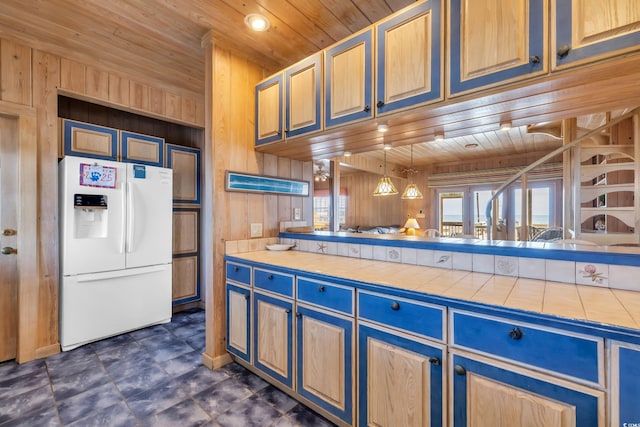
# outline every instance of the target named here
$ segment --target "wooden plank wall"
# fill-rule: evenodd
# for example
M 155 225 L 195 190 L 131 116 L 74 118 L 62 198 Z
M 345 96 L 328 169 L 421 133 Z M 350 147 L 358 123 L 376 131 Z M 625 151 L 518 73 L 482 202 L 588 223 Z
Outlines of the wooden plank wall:
M 392 178 L 392 181 L 400 193 L 394 196 L 374 197 L 372 194 L 380 177 L 379 175 L 368 173 L 355 173 L 353 174 L 341 175 L 341 188 L 345 189 L 347 193 L 347 205 L 346 226 L 404 225 L 406 218 L 403 214 L 403 205 L 405 202 L 399 197 L 407 184 L 407 180 L 395 177 Z

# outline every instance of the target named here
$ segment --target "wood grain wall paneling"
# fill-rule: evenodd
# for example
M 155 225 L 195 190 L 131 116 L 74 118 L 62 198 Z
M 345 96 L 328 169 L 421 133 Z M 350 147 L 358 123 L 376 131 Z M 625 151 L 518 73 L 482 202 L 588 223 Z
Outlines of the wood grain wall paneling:
M 77 93 L 84 94 L 86 91 L 86 66 L 78 62 L 63 58 L 61 58 L 60 70 L 61 80 L 60 87 L 62 89 Z
M 147 85 L 132 81 L 131 80 L 129 88 L 129 98 L 131 107 L 141 110 L 149 110 L 150 101 L 149 98 L 149 88 Z
M 130 101 L 129 97 L 130 93 L 129 80 L 113 73 L 109 73 L 108 80 L 108 89 L 109 95 L 108 100 L 113 103 L 120 105 L 128 106 Z
M 351 226 L 403 225 L 406 220 L 402 212 L 403 202 L 400 198 L 400 194 L 393 196 L 389 196 L 375 197 L 372 195 L 380 176 L 366 173 L 355 173 L 357 174 L 341 175 L 341 187 L 347 190 L 348 196 L 346 221 L 346 225 Z M 399 178 L 393 178 L 392 181 L 400 193 L 406 185 L 407 181 Z
M 3 39 L 0 42 L 0 100 L 28 106 L 32 105 L 31 94 L 31 49 L 26 46 Z
M 89 66 L 86 66 L 86 87 L 84 92 L 88 97 L 104 100 L 109 100 L 109 73 L 105 71 Z

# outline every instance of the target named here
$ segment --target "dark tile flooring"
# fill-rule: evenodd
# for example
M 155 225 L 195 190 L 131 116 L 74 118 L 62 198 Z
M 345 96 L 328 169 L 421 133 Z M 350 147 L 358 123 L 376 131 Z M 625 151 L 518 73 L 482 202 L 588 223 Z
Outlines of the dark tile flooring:
M 0 426 L 124 426 L 202 426 L 237 427 L 264 426 L 282 427 L 289 426 L 332 426 L 329 422 L 239 365 L 234 363 L 213 371 L 201 365 L 201 356 L 205 343 L 203 310 L 192 310 L 174 315 L 171 323 L 154 326 L 86 345 L 77 349 L 20 365 L 10 362 L 0 363 Z

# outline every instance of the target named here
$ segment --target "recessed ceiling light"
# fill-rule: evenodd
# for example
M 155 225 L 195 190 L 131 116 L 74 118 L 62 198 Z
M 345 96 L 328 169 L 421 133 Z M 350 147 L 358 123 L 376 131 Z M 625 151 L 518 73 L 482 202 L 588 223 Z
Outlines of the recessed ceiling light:
M 443 141 L 444 139 L 444 134 L 443 132 L 439 132 L 434 135 L 434 141 Z
M 345 156 L 343 157 L 349 157 L 353 154 L 349 151 L 345 151 L 343 155 Z
M 245 16 L 244 23 L 251 29 L 258 32 L 265 31 L 270 27 L 270 22 L 267 17 L 257 13 L 253 13 Z
M 468 143 L 467 145 L 466 143 L 464 147 L 467 149 L 470 149 L 478 147 L 480 145 L 477 143 Z
M 385 124 L 378 124 L 377 129 L 380 132 L 387 132 L 389 128 L 389 126 Z
M 392 145 L 390 144 L 384 144 L 383 146 L 384 150 L 388 150 L 387 151 L 392 149 Z
M 509 121 L 505 121 L 500 123 L 500 130 L 505 131 L 507 131 L 511 129 L 512 127 L 512 123 Z

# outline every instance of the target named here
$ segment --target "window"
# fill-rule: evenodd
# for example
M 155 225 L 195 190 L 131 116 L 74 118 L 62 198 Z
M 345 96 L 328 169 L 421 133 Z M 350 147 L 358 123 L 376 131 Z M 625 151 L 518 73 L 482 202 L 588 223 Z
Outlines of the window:
M 439 194 L 440 202 L 440 222 L 439 231 L 442 236 L 451 236 L 455 234 L 464 234 L 463 228 L 465 216 L 464 213 L 464 192 L 447 192 Z

